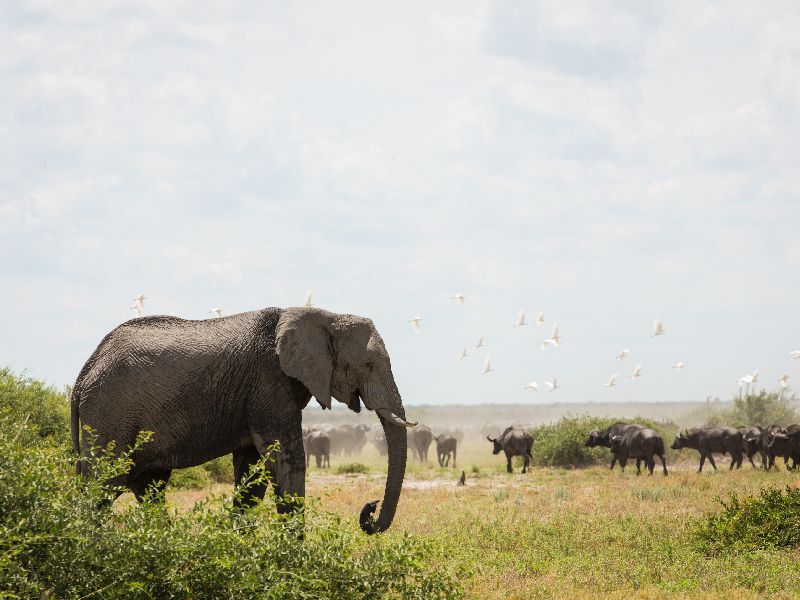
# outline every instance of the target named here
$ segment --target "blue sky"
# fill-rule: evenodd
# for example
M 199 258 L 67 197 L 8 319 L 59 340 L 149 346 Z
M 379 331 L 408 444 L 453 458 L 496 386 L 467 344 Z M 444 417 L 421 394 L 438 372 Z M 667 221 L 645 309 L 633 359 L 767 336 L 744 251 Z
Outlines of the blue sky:
M 800 13 L 793 2 L 702 4 L 690 2 L 337 3 L 61 2 L 34 0 L 0 6 L 0 279 L 4 307 L 0 315 L 0 362 L 60 385 L 70 383 L 105 332 L 129 317 L 132 296 L 146 293 L 145 313 L 208 319 L 211 306 L 230 312 L 301 304 L 309 287 L 320 307 L 373 317 L 391 352 L 396 377 L 406 403 L 699 400 L 736 393 L 736 379 L 757 368 L 770 389 L 784 371 L 800 381 L 800 362 L 788 358 L 800 345 L 800 236 Z M 547 313 L 546 327 L 512 328 L 518 310 Z M 556 320 L 563 336 L 560 350 L 541 352 L 538 346 Z M 556 393 L 522 391 L 525 384 L 555 376 L 563 387 Z M 653 340 L 649 336 L 652 319 L 663 318 L 669 333 Z M 491 355 L 496 372 L 481 376 L 483 356 Z M 422 315 L 422 333 L 415 334 L 407 319 Z M 626 379 L 637 362 L 644 366 L 640 381 Z M 613 358 L 624 347 L 633 352 L 622 366 Z M 621 384 L 612 390 L 601 385 L 616 372 Z M 459 291 L 468 297 L 461 309 L 449 297 Z M 481 334 L 488 343 L 483 352 L 470 349 Z M 670 367 L 679 360 L 687 365 L 679 375 Z M 472 356 L 457 359 L 465 345 Z

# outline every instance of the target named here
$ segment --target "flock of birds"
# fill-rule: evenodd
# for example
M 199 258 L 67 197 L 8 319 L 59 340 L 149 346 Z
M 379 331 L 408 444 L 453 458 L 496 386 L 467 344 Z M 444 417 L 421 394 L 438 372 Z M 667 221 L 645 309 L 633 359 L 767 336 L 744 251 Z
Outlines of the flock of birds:
M 550 336 L 542 340 L 539 348 L 544 351 L 551 347 L 555 349 L 559 349 L 561 339 L 558 323 L 554 323 Z M 749 393 L 751 386 L 755 387 L 759 380 L 759 370 L 736 379 L 741 392 L 744 388 Z M 146 297 L 142 292 L 133 298 L 133 304 L 131 308 L 136 317 L 142 317 Z M 661 319 L 654 319 L 650 338 L 664 335 L 667 331 Z M 513 326 L 516 328 L 528 325 L 524 311 L 520 310 Z M 422 316 L 414 316 L 409 321 L 416 333 L 421 333 Z M 482 373 L 484 375 L 494 372 L 491 357 L 485 356 Z M 557 391 L 560 387 L 555 376 L 544 382 L 551 392 Z M 642 376 L 642 364 L 638 363 L 628 379 L 635 381 Z M 781 377 L 777 380 L 782 389 L 788 388 L 789 373 L 783 373 Z M 618 374 L 613 374 L 603 386 L 610 388 L 617 386 Z M 545 324 L 545 312 L 540 311 L 533 322 L 539 327 Z M 466 298 L 464 294 L 458 293 L 450 297 L 463 307 Z M 616 357 L 621 364 L 630 353 L 630 349 L 622 349 Z M 224 311 L 219 307 L 213 307 L 208 312 L 216 318 L 222 317 Z M 486 347 L 484 336 L 480 335 L 474 347 L 476 351 Z M 538 381 L 532 381 L 526 385 L 524 389 L 538 392 L 539 386 Z M 306 294 L 303 306 L 309 307 L 313 306 L 311 289 Z M 671 367 L 680 373 L 685 365 L 680 361 Z M 467 348 L 463 348 L 459 356 L 460 359 L 468 358 L 469 354 Z M 790 352 L 791 359 L 800 359 L 800 350 Z

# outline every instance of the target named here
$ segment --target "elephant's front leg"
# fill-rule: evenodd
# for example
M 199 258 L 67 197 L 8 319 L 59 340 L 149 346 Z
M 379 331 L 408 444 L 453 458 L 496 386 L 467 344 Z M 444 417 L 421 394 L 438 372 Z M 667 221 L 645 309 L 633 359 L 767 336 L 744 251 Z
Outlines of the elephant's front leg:
M 262 454 L 269 453 L 268 462 L 273 478 L 273 485 L 277 500 L 277 511 L 282 514 L 296 511 L 302 508 L 305 492 L 306 460 L 302 437 L 301 423 L 298 417 L 296 422 L 284 427 L 278 432 L 271 435 L 266 433 L 254 436 Z M 275 441 L 279 442 L 279 448 L 268 451 Z
M 234 476 L 236 491 L 234 498 L 234 509 L 239 510 L 253 507 L 258 501 L 262 500 L 265 494 L 267 486 L 265 482 L 261 481 L 246 482 L 246 478 L 252 466 L 256 465 L 261 456 L 258 451 L 253 445 L 233 452 Z

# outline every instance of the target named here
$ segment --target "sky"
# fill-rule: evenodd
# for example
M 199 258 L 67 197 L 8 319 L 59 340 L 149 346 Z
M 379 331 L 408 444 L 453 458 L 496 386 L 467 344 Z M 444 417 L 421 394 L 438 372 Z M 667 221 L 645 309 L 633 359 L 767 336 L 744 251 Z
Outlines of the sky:
M 213 306 L 229 314 L 272 306 L 300 306 L 310 288 L 316 306 L 373 318 L 391 354 L 393 371 L 406 404 L 681 401 L 734 396 L 738 378 L 758 368 L 763 386 L 773 390 L 783 372 L 800 382 L 800 363 L 788 354 L 800 348 L 800 11 L 794 2 L 326 2 L 83 1 L 31 0 L 0 5 L 0 363 L 60 386 L 73 383 L 83 363 L 108 331 L 132 316 L 132 297 L 145 293 L 145 313 L 205 319 Z M 520 309 L 532 320 L 544 310 L 545 326 L 512 327 Z M 562 337 L 560 349 L 538 349 L 557 321 Z M 654 318 L 663 319 L 667 334 L 650 338 Z M 549 393 L 543 382 L 556 376 L 561 389 Z M 494 372 L 481 375 L 484 357 L 491 356 Z M 622 365 L 614 358 L 623 347 L 632 352 Z M 467 296 L 462 308 L 450 297 L 458 292 Z M 539 392 L 523 390 L 530 380 L 539 382 Z M 639 362 L 643 377 L 627 379 Z M 422 316 L 419 334 L 408 322 Z M 616 372 L 617 387 L 602 385 Z M 472 348 L 482 334 L 487 347 Z

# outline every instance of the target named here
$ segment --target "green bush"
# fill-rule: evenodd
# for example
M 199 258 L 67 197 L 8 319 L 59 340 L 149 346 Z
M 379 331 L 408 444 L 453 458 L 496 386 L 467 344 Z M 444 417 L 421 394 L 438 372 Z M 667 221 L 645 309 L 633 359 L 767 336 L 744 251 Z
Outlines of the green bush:
M 663 438 L 668 458 L 671 458 L 672 452 L 669 447 L 678 429 L 675 425 L 638 417 L 629 419 L 602 418 L 583 415 L 564 417 L 554 423 L 536 427 L 531 431 L 534 437 L 533 464 L 539 466 L 579 467 L 597 464 L 607 464 L 610 460 L 609 449 L 601 447 L 589 448 L 584 445 L 590 431 L 594 429 L 602 429 L 610 426 L 619 421 L 642 424 L 659 432 Z
M 205 489 L 211 486 L 212 482 L 212 478 L 209 472 L 202 465 L 188 468 L 174 470 L 169 480 L 169 486 L 173 488 L 182 489 Z
M 335 474 L 365 474 L 369 472 L 369 468 L 365 465 L 361 463 L 349 463 L 347 464 L 338 465 L 335 469 Z
M 749 495 L 740 500 L 735 494 L 731 494 L 728 501 L 719 500 L 723 507 L 721 512 L 707 515 L 699 522 L 695 535 L 695 539 L 701 551 L 712 554 L 727 550 L 741 551 L 800 546 L 800 489 L 787 486 L 785 491 L 775 488 L 766 488 L 761 490 L 758 496 Z
M 4 407 L 17 418 L 32 425 L 39 436 L 44 437 L 53 437 L 65 442 L 69 440 L 69 400 L 67 394 L 47 385 L 40 381 L 27 377 L 24 373 L 17 375 L 7 368 L 2 368 L 0 372 L 0 406 Z
M 234 473 L 232 457 L 231 455 L 226 455 L 205 463 L 202 466 L 209 474 L 215 483 L 228 483 L 232 484 L 234 480 Z
M 101 507 L 116 493 L 100 483 L 131 468 L 129 456 L 97 451 L 89 460 L 97 479 L 77 479 L 69 447 L 51 437 L 40 437 L 38 427 L 6 406 L 0 406 L 0 598 L 79 598 L 448 598 L 461 595 L 454 576 L 448 572 L 442 552 L 430 543 L 392 532 L 378 536 L 365 536 L 354 521 L 320 512 L 311 501 L 302 515 L 278 516 L 272 499 L 241 515 L 232 511 L 230 498 L 214 495 L 187 511 L 178 511 L 151 497 L 144 503 L 113 510 Z M 296 534 L 305 519 L 304 540 Z

